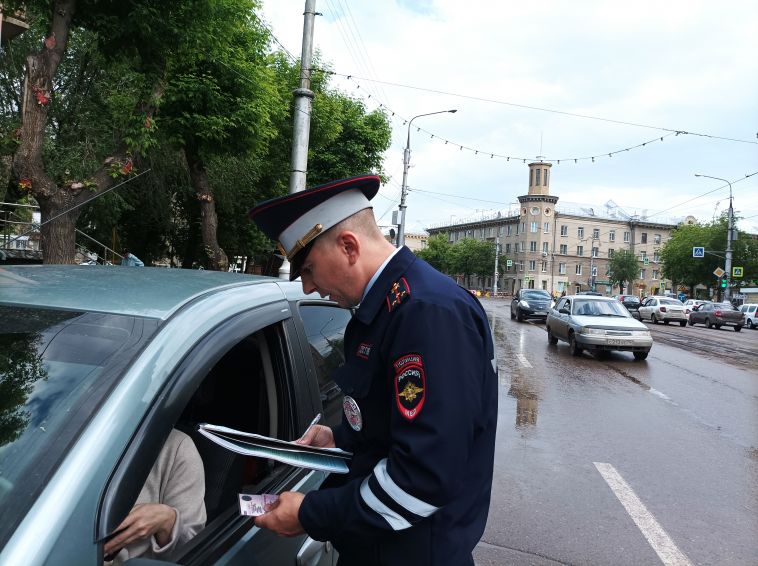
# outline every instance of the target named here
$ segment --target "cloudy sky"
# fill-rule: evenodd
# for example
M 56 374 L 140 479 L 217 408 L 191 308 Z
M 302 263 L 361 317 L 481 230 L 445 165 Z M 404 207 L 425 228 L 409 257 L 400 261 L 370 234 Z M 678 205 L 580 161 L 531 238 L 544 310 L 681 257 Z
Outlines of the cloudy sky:
M 722 181 L 695 177 L 696 172 L 732 181 L 735 210 L 742 230 L 758 233 L 758 174 L 758 152 L 758 1 L 732 0 L 728 3 L 700 0 L 615 2 L 586 0 L 527 2 L 482 0 L 316 0 L 315 47 L 336 74 L 332 84 L 351 96 L 363 98 L 369 110 L 381 106 L 392 116 L 393 138 L 385 157 L 385 172 L 391 177 L 374 204 L 381 224 L 388 225 L 400 199 L 407 118 L 453 108 L 458 112 L 417 118 L 410 132 L 411 166 L 408 177 L 407 232 L 419 232 L 425 227 L 506 211 L 527 191 L 528 169 L 524 161 L 553 160 L 551 190 L 567 208 L 581 204 L 605 212 L 610 205 L 663 223 L 690 215 L 705 221 L 728 209 L 729 187 Z M 297 58 L 301 51 L 304 0 L 263 0 L 262 16 L 282 45 Z

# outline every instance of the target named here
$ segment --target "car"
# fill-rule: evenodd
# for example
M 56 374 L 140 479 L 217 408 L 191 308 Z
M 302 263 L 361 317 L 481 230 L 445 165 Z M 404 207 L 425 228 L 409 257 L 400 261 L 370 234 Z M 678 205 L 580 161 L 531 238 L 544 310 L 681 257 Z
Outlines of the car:
M 545 320 L 548 312 L 553 303 L 552 297 L 548 291 L 539 289 L 530 289 L 519 289 L 512 299 L 510 309 L 510 315 L 511 319 L 516 319 L 520 322 L 526 319 L 534 319 Z
M 693 299 L 688 299 L 684 302 L 685 310 L 685 314 L 688 315 L 692 312 L 693 308 L 705 303 L 712 302 L 707 300 Z
M 643 301 L 638 310 L 640 320 L 649 320 L 655 324 L 661 321 L 665 324 L 672 322 L 677 322 L 682 326 L 687 325 L 687 317 L 685 313 L 685 308 L 682 302 L 677 299 L 665 296 L 650 296 Z
M 752 303 L 746 303 L 740 306 L 740 311 L 744 313 L 745 319 L 745 326 L 750 329 L 758 328 L 758 304 Z
M 546 322 L 548 344 L 555 345 L 560 341 L 568 342 L 572 355 L 579 356 L 584 349 L 601 355 L 611 351 L 631 351 L 635 359 L 640 360 L 646 359 L 651 349 L 653 341 L 650 331 L 644 324 L 634 319 L 618 300 L 608 297 L 601 297 L 582 295 L 570 295 L 560 299 L 556 306 L 549 313 Z
M 633 317 L 639 318 L 639 314 L 638 310 L 641 303 L 640 299 L 634 295 L 615 295 L 614 298 L 620 301 L 627 309 Z
M 0 344 L 3 352 L 0 377 L 4 390 L 0 445 L 0 564 L 103 564 L 103 546 L 130 511 L 169 433 L 178 428 L 193 439 L 205 471 L 206 527 L 180 548 L 172 563 L 191 564 L 225 563 L 332 564 L 336 556 L 331 546 L 302 535 L 284 539 L 269 531 L 255 528 L 251 517 L 240 516 L 239 494 L 316 490 L 326 478 L 326 473 L 229 452 L 199 434 L 198 424 L 209 423 L 288 440 L 297 439 L 317 414 L 323 413 L 322 424 L 337 425 L 342 416 L 342 393 L 328 375 L 344 362 L 343 335 L 352 312 L 316 295 L 305 295 L 297 282 L 225 272 L 172 269 L 65 265 L 18 265 L 0 267 Z M 147 559 L 133 558 L 128 564 L 154 564 Z
M 718 330 L 722 326 L 732 326 L 735 332 L 739 332 L 745 324 L 745 314 L 728 302 L 718 303 L 708 302 L 698 306 L 697 309 L 692 311 L 689 315 L 688 321 L 690 325 L 703 324 L 708 328 L 714 327 Z

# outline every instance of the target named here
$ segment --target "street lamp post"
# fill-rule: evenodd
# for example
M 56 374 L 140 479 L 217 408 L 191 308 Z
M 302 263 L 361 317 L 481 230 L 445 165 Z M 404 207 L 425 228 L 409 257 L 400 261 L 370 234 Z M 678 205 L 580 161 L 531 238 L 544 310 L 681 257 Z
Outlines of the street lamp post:
M 731 288 L 730 290 L 732 274 L 732 243 L 734 234 L 733 219 L 732 184 L 728 180 L 712 176 L 701 174 L 694 174 L 697 177 L 709 178 L 726 182 L 729 186 L 730 193 L 729 198 L 728 222 L 727 245 L 725 263 L 725 268 L 727 280 L 727 286 L 724 292 L 724 299 L 728 301 L 731 295 Z
M 411 124 L 416 118 L 444 113 L 456 113 L 457 109 L 446 110 L 417 115 L 410 119 L 408 123 L 407 137 L 406 146 L 404 152 L 404 163 L 402 184 L 401 197 L 399 208 L 399 215 L 400 215 L 398 227 L 397 246 L 398 248 L 404 245 L 405 239 L 405 211 L 407 207 L 405 203 L 407 192 L 407 177 L 410 160 L 410 136 Z

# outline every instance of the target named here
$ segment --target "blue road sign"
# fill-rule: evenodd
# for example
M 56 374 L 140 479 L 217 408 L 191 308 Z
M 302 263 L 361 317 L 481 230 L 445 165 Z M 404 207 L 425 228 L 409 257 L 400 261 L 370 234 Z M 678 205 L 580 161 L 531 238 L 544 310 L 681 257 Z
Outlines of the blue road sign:
M 683 302 L 686 300 L 686 294 L 683 292 L 679 292 L 678 295 L 678 299 Z
M 692 257 L 695 258 L 704 258 L 705 251 L 704 247 L 693 247 L 692 250 Z

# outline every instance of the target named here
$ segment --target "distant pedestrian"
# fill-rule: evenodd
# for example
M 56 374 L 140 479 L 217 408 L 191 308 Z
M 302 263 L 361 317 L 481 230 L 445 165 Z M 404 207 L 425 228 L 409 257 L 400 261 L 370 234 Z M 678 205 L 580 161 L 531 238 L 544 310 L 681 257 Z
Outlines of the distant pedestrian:
M 144 263 L 136 256 L 129 251 L 128 249 L 124 248 L 122 252 L 123 258 L 122 256 L 121 265 L 123 266 L 140 267 L 144 267 Z

